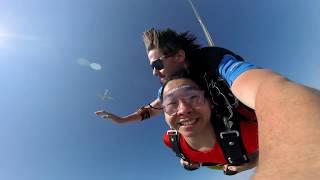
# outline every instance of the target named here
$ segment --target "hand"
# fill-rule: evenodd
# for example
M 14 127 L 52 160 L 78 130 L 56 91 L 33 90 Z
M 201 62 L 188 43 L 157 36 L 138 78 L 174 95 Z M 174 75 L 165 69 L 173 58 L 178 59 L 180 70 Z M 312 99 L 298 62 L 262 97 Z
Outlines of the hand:
M 190 171 L 198 169 L 200 166 L 200 164 L 198 163 L 194 163 L 186 161 L 182 159 L 180 159 L 180 163 L 184 168 L 185 169 Z
M 243 171 L 245 171 L 252 168 L 256 166 L 256 162 L 250 162 L 252 163 L 248 162 L 250 163 L 245 163 L 239 166 L 224 165 L 223 170 L 224 170 L 224 174 L 229 175 L 233 175 Z
M 96 111 L 95 113 L 96 115 L 102 117 L 100 118 L 109 119 L 113 122 L 116 123 L 120 123 L 122 122 L 122 118 L 112 114 L 103 110 L 99 110 L 101 111 Z
M 233 175 L 234 175 L 238 173 L 238 171 L 239 173 L 241 168 L 238 168 L 241 166 L 236 166 L 224 165 L 223 170 L 225 175 L 230 175 L 228 176 Z

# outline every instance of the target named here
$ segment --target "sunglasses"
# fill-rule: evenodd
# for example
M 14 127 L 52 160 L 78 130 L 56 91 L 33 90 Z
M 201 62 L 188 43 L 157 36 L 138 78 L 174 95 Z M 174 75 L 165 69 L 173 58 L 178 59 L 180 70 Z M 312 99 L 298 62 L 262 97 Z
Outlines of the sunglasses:
M 170 53 L 172 54 L 164 55 L 162 56 L 157 59 L 150 64 L 152 65 L 150 65 L 152 69 L 160 70 L 164 69 L 164 65 L 162 61 L 164 59 L 172 56 L 176 53 Z

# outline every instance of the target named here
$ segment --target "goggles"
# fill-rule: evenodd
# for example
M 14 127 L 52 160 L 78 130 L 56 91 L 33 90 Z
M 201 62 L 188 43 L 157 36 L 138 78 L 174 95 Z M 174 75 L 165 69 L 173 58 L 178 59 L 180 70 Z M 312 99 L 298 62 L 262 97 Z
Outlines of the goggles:
M 184 85 L 177 88 L 175 88 L 171 90 L 163 96 L 162 106 L 164 110 L 165 113 L 171 116 L 177 113 L 180 107 L 180 105 L 182 101 L 194 109 L 198 109 L 204 104 L 205 100 L 204 95 L 204 91 L 198 89 L 198 88 L 188 85 Z

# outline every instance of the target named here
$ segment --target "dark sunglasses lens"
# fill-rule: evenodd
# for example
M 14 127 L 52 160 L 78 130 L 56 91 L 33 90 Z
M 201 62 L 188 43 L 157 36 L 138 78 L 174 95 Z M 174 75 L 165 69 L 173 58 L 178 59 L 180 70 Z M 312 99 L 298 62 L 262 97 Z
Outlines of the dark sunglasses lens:
M 151 66 L 153 70 L 155 68 L 157 70 L 162 70 L 164 67 L 163 63 L 161 59 L 158 59 L 152 63 Z

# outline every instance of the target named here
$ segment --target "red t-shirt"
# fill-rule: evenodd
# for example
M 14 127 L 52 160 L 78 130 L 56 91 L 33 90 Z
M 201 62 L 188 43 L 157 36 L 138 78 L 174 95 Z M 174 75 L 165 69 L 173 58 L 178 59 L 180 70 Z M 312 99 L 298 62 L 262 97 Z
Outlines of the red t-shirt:
M 201 152 L 193 149 L 189 146 L 182 135 L 180 137 L 180 145 L 183 152 L 185 156 L 193 162 L 202 163 L 210 163 L 227 164 L 227 162 L 224 157 L 224 155 L 222 149 L 220 145 L 216 140 L 216 142 L 214 146 L 211 150 L 205 152 Z M 254 122 L 242 121 L 240 123 L 240 133 L 242 138 L 243 144 L 248 154 L 248 155 L 253 153 L 257 151 L 258 149 L 258 136 L 257 123 Z M 169 137 L 166 133 L 164 136 L 164 141 L 167 146 L 171 148 L 172 148 L 172 145 L 169 140 Z

